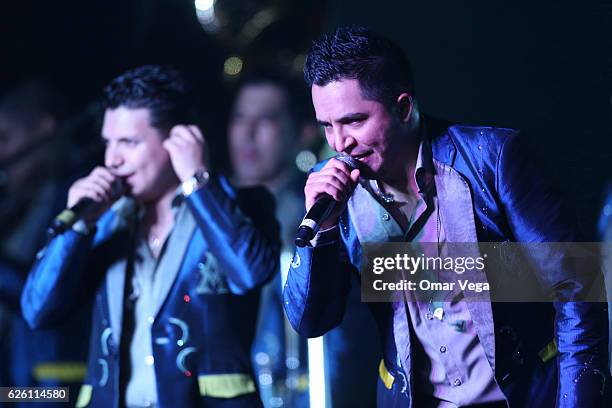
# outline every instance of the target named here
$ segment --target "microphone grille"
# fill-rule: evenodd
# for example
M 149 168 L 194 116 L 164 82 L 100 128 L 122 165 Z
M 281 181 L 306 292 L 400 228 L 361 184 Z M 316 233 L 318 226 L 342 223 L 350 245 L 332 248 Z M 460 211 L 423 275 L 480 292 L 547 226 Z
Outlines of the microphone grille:
M 352 169 L 357 169 L 359 165 L 359 162 L 355 159 L 349 155 L 345 153 L 338 153 L 335 158 L 340 161 L 341 161 L 346 164 L 346 165 Z

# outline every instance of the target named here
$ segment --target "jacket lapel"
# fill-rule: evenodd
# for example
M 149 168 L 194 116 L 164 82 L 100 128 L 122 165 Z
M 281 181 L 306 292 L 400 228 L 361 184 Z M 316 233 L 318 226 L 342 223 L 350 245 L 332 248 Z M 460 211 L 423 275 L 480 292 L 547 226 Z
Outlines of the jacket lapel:
M 348 203 L 349 212 L 352 219 L 359 219 L 358 223 L 351 224 L 356 233 L 358 240 L 361 245 L 373 242 L 401 242 L 404 238 L 404 234 L 398 223 L 392 217 L 385 222 L 380 221 L 383 214 L 389 214 L 380 203 L 378 203 L 360 183 L 356 188 Z M 399 299 L 392 304 L 393 314 L 393 329 L 395 342 L 401 364 L 407 374 L 411 372 L 410 353 L 410 336 L 406 334 L 411 330 L 404 301 Z M 361 273 L 361 251 L 357 257 L 351 250 L 349 256 L 356 269 Z M 348 249 L 354 247 L 347 244 Z
M 156 278 L 153 290 L 153 298 L 155 303 L 153 309 L 153 316 L 157 316 L 178 274 L 186 252 L 196 228 L 196 222 L 186 204 L 183 204 L 178 213 L 174 229 L 171 234 L 165 250 L 165 254 L 161 260 L 157 269 L 159 274 Z
M 196 227 L 196 222 L 185 204 L 178 212 L 175 228 L 170 237 L 165 251 L 166 255 L 162 259 L 157 267 L 160 274 L 156 279 L 154 290 L 154 316 L 157 315 L 171 288 L 178 274 L 183 258 Z M 116 345 L 120 343 L 123 309 L 123 300 L 127 262 L 126 257 L 122 257 L 111 265 L 107 270 L 106 279 L 109 319 L 113 339 Z M 125 220 L 116 223 L 116 228 L 125 227 Z M 124 218 L 119 214 L 118 218 Z
M 474 243 L 474 245 L 461 246 L 461 253 L 455 255 L 479 257 L 480 255 L 478 244 L 471 191 L 468 184 L 458 172 L 443 163 L 434 160 L 435 174 L 435 182 L 440 210 L 441 221 L 445 231 L 447 243 L 452 247 L 452 243 Z M 495 344 L 492 309 L 488 295 L 483 292 L 478 294 L 478 301 L 470 299 L 469 291 L 464 293 L 467 306 L 473 320 L 476 332 L 483 347 L 487 358 L 493 370 L 495 370 Z M 486 282 L 486 277 L 480 276 L 479 281 Z M 451 252 L 448 256 L 454 256 Z
M 124 197 L 113 205 L 108 222 L 103 218 L 98 224 L 98 231 L 102 240 L 106 237 L 110 237 L 117 233 L 113 240 L 113 246 L 118 253 L 125 252 L 130 246 L 130 232 L 131 224 L 134 220 L 136 209 L 135 203 L 131 200 Z M 123 298 L 126 268 L 127 264 L 126 256 L 122 256 L 107 268 L 105 283 L 106 284 L 109 319 L 112 337 L 115 344 L 119 344 L 121 334 L 123 307 Z
M 106 277 L 106 284 L 110 326 L 112 331 L 112 336 L 115 344 L 119 344 L 121 334 L 123 307 L 123 298 L 125 279 L 125 275 L 127 263 L 126 259 L 122 258 L 116 262 L 108 269 Z

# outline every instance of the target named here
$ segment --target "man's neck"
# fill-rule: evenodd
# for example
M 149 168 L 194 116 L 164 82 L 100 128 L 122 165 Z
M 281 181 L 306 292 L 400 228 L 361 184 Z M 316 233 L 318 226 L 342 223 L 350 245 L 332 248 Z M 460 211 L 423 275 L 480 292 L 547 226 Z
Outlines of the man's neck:
M 396 153 L 393 162 L 401 164 L 380 180 L 387 192 L 403 195 L 407 195 L 412 196 L 418 194 L 419 189 L 414 176 L 416 168 L 421 141 L 427 137 L 424 122 L 417 110 L 408 125 L 407 134 L 401 139 L 405 142 L 395 148 Z
M 172 209 L 172 202 L 176 196 L 176 190 L 179 185 L 173 185 L 167 189 L 167 191 L 158 199 L 144 204 L 144 216 L 143 221 L 146 228 L 154 225 L 158 227 L 166 227 L 171 226 L 174 222 L 174 215 Z
M 285 187 L 292 177 L 293 173 L 292 169 L 288 168 L 281 172 L 278 176 L 266 181 L 262 183 L 270 192 L 275 195 Z
M 402 143 L 398 146 L 393 146 L 393 150 L 395 154 L 391 161 L 398 164 L 395 168 L 390 169 L 385 176 L 379 180 L 383 185 L 383 189 L 390 190 L 388 192 L 405 195 L 416 195 L 419 190 L 414 177 L 419 150 L 422 141 L 426 137 L 424 124 L 417 109 L 410 121 L 406 126 L 405 133 L 401 139 Z
M 397 167 L 396 171 L 392 173 L 380 180 L 383 185 L 383 189 L 387 192 L 397 195 L 413 195 L 418 193 L 418 187 L 414 177 L 419 148 L 420 144 L 420 140 L 415 138 L 410 143 L 406 143 L 402 152 L 395 161 L 401 164 L 403 161 L 403 165 Z M 403 160 L 399 160 L 399 156 L 403 157 Z
M 293 171 L 290 167 L 279 173 L 276 177 L 269 179 L 265 180 L 257 181 L 250 180 L 250 181 L 241 180 L 237 177 L 233 179 L 234 183 L 239 186 L 243 187 L 258 186 L 263 186 L 267 188 L 271 193 L 275 195 L 282 190 L 285 185 L 291 180 L 293 175 Z

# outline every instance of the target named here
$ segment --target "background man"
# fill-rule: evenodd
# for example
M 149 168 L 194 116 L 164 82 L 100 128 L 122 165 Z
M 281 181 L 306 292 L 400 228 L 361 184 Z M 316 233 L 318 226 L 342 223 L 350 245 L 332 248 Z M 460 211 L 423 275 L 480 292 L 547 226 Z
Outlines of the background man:
M 553 242 L 580 240 L 566 219 L 555 194 L 526 160 L 513 130 L 484 127 L 450 126 L 430 120 L 419 112 L 407 59 L 401 49 L 388 40 L 362 28 L 341 28 L 314 43 L 305 63 L 305 79 L 311 87 L 316 116 L 332 149 L 351 155 L 360 164 L 354 170 L 337 160 L 330 160 L 309 176 L 305 189 L 307 210 L 321 193 L 327 193 L 343 204 L 329 217 L 309 247 L 296 250 L 284 292 L 287 316 L 298 332 L 310 336 L 319 336 L 337 325 L 342 317 L 352 274 L 360 269 L 363 243 L 405 241 L 419 244 L 434 243 L 438 249 L 454 242 L 498 241 Z M 533 304 L 470 302 L 460 293 L 455 302 L 444 302 L 432 308 L 432 302 L 408 301 L 372 304 L 384 348 L 384 358 L 380 365 L 379 406 L 466 406 L 486 404 L 505 406 L 600 406 L 604 402 L 602 392 L 607 375 L 607 338 L 604 307 L 600 303 L 557 302 Z M 563 258 L 545 260 L 555 265 L 553 278 L 545 283 L 546 289 L 566 299 L 582 295 L 593 284 L 588 276 L 566 278 L 563 273 Z M 554 338 L 559 355 L 544 362 L 537 353 Z
M 238 88 L 228 128 L 229 149 L 234 181 L 241 186 L 265 185 L 276 198 L 276 216 L 280 223 L 283 246 L 281 261 L 281 273 L 263 290 L 257 337 L 254 348 L 254 363 L 259 376 L 263 403 L 267 406 L 278 406 L 279 398 L 285 407 L 308 407 L 308 366 L 306 340 L 295 332 L 286 319 L 282 305 L 282 287 L 293 249 L 293 243 L 298 226 L 304 214 L 303 186 L 306 179 L 305 173 L 297 167 L 298 154 L 306 149 L 319 150 L 320 134 L 313 117 L 312 107 L 307 88 L 302 82 L 269 67 L 246 74 Z M 378 339 L 373 331 L 365 334 L 360 331 L 364 323 L 374 323 L 367 309 L 359 300 L 359 292 L 356 288 L 351 293 L 343 323 L 324 337 L 324 361 L 326 385 L 331 394 L 331 406 L 372 406 L 375 401 L 375 389 L 373 379 L 362 373 L 373 373 L 377 364 Z M 364 348 L 370 349 L 373 353 L 359 353 Z
M 238 186 L 250 186 L 263 185 L 274 195 L 276 206 L 276 218 L 280 222 L 282 242 L 281 260 L 286 259 L 295 225 L 303 214 L 303 195 L 302 188 L 306 176 L 295 167 L 295 158 L 299 151 L 309 146 L 317 136 L 317 131 L 308 110 L 310 103 L 298 86 L 279 72 L 266 70 L 266 74 L 261 72 L 247 74 L 238 87 L 228 126 L 228 144 L 233 180 Z M 287 406 L 308 407 L 308 368 L 306 339 L 301 337 L 291 328 L 284 315 L 282 304 L 282 283 L 285 279 L 279 274 L 263 289 L 256 339 L 253 351 L 253 359 L 264 406 Z
M 96 168 L 87 176 L 75 182 L 69 190 L 67 206 L 71 207 L 85 198 L 99 202 L 98 208 L 71 229 L 53 239 L 41 253 L 29 276 L 21 301 L 26 320 L 34 329 L 59 323 L 89 300 L 95 299 L 87 376 L 76 406 L 225 406 L 250 407 L 260 405 L 251 371 L 250 348 L 254 334 L 260 287 L 277 269 L 277 226 L 269 209 L 274 208 L 271 199 L 261 190 L 253 189 L 245 194 L 234 190 L 225 179 L 210 176 L 206 142 L 198 127 L 193 124 L 193 106 L 182 79 L 174 69 L 156 66 L 145 66 L 126 73 L 113 80 L 104 90 L 106 106 L 101 134 L 105 143 L 105 166 Z M 125 197 L 119 198 L 122 183 Z

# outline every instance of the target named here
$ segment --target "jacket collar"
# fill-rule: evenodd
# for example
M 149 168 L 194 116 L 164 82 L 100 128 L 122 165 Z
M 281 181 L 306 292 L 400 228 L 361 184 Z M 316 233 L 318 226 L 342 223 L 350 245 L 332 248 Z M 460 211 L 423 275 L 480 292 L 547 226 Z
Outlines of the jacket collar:
M 423 114 L 424 130 L 425 135 L 422 139 L 423 147 L 423 158 L 424 162 L 430 169 L 434 169 L 433 160 L 434 157 L 439 162 L 449 166 L 453 166 L 456 155 L 456 146 L 451 137 L 448 130 L 451 126 L 450 122 L 437 119 L 424 115 Z

